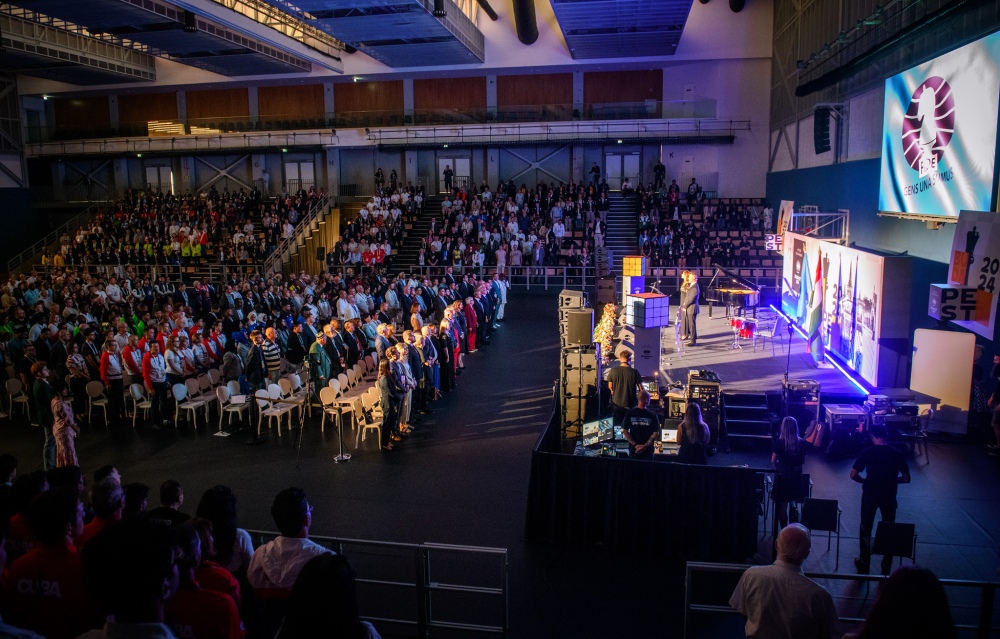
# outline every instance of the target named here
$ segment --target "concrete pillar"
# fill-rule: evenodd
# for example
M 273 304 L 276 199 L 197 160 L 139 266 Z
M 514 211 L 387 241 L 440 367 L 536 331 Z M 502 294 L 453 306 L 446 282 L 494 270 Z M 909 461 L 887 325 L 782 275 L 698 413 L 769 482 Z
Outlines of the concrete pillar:
M 247 88 L 248 96 L 248 107 L 250 122 L 256 124 L 259 120 L 259 114 L 258 87 L 252 86 Z
M 182 156 L 179 163 L 180 169 L 178 178 L 175 178 L 175 183 L 180 193 L 194 192 L 196 187 L 195 164 L 193 157 L 187 156 Z
M 115 130 L 119 128 L 120 120 L 118 102 L 118 95 L 110 95 L 108 99 L 109 103 L 109 107 L 110 129 Z
M 573 107 L 575 119 L 582 119 L 584 108 L 584 72 L 579 70 L 573 71 Z
M 51 164 L 53 191 L 55 201 L 61 201 L 65 199 L 66 173 L 66 168 L 63 160 L 59 159 Z
M 125 158 L 117 158 L 112 160 L 113 172 L 113 182 L 112 186 L 118 195 L 124 195 L 124 191 L 130 187 L 130 179 L 128 165 L 128 160 Z M 145 175 L 142 181 L 145 184 Z
M 177 108 L 177 117 L 182 122 L 186 122 L 187 118 L 186 99 L 186 95 L 185 91 L 180 90 L 176 92 Z
M 333 83 L 323 83 L 324 90 L 323 94 L 324 98 L 324 111 L 326 120 L 330 120 L 334 117 L 335 111 L 334 95 L 335 95 Z
M 325 158 L 327 182 L 326 184 L 327 192 L 335 196 L 339 194 L 340 176 L 340 151 L 336 148 L 329 148 L 325 150 Z
M 493 189 L 499 182 L 500 177 L 499 170 L 499 149 L 495 148 L 487 148 L 487 181 Z
M 419 182 L 418 157 L 417 151 L 408 149 L 404 151 L 403 165 L 404 164 L 401 178 L 404 185 L 411 183 L 416 187 Z
M 579 184 L 583 182 L 585 174 L 590 168 L 585 167 L 584 148 L 583 144 L 573 144 L 571 147 L 571 179 Z
M 496 119 L 498 103 L 497 94 L 497 79 L 496 75 L 486 75 L 486 97 L 487 117 L 488 121 L 495 121 Z
M 415 108 L 414 105 L 414 93 L 413 78 L 403 78 L 403 96 L 404 118 L 404 123 L 413 125 Z

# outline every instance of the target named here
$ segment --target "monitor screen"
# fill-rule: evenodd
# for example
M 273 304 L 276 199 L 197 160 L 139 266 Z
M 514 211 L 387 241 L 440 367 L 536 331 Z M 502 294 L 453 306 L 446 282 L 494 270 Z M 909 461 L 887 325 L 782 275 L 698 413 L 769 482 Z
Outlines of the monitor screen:
M 661 429 L 661 441 L 664 443 L 677 443 L 678 430 L 674 429 Z
M 990 211 L 994 183 L 998 104 L 1000 100 L 1000 36 L 999 31 L 885 80 L 879 211 L 956 218 L 961 210 Z

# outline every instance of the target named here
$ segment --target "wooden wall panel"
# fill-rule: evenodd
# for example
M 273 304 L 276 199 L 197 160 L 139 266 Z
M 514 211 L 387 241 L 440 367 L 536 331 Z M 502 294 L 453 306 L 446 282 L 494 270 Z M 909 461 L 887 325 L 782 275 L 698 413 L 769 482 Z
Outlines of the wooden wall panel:
M 663 70 L 633 70 L 631 71 L 596 72 L 588 72 L 584 74 L 584 103 L 591 104 L 629 102 L 640 102 L 648 99 L 663 100 Z
M 118 96 L 119 120 L 122 125 L 144 123 L 154 120 L 176 120 L 178 115 L 176 93 L 168 93 L 128 94 L 122 94 Z
M 334 112 L 341 113 L 368 111 L 384 111 L 401 114 L 403 110 L 403 81 L 385 81 L 383 82 L 360 82 L 338 83 L 334 85 Z
M 106 96 L 83 98 L 57 99 L 54 106 L 56 125 L 60 128 L 75 128 L 108 127 L 110 123 L 109 101 Z
M 236 88 L 232 89 L 221 89 L 198 91 L 190 91 L 186 92 L 187 116 L 189 120 L 210 119 L 223 119 L 230 118 L 245 119 L 249 117 L 249 100 L 246 88 Z
M 416 111 L 431 109 L 464 110 L 486 110 L 486 80 L 485 76 L 474 77 L 414 80 L 414 107 Z
M 261 121 L 293 119 L 321 119 L 325 116 L 323 89 L 322 85 L 295 85 L 291 86 L 267 87 L 258 87 L 258 108 Z
M 561 74 L 515 75 L 497 76 L 497 107 L 528 105 L 541 105 L 550 104 L 571 105 L 573 101 L 573 76 L 570 72 Z

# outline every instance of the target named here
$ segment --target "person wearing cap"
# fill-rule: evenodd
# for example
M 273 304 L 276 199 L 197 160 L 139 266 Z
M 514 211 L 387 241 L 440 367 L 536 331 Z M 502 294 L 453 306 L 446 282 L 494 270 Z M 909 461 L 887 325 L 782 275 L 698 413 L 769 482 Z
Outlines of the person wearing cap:
M 310 380 L 313 384 L 315 390 L 318 395 L 320 389 L 326 386 L 330 377 L 332 363 L 326 349 L 327 336 L 324 332 L 319 332 L 314 343 L 310 346 L 308 356 L 308 361 L 310 373 Z

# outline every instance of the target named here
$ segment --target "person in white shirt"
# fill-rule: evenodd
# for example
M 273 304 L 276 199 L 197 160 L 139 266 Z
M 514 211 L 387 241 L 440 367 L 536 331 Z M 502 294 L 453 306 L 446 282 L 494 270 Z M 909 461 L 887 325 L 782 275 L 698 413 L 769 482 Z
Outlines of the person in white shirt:
M 337 318 L 343 321 L 346 317 L 349 310 L 350 304 L 348 300 L 346 291 L 341 290 L 336 305 Z
M 116 277 L 111 277 L 110 281 L 105 290 L 106 295 L 112 302 L 117 304 L 122 302 L 122 289 L 117 283 Z
M 299 488 L 289 488 L 280 492 L 274 499 L 271 509 L 272 516 L 280 535 L 273 540 L 258 547 L 251 558 L 247 572 L 247 580 L 254 589 L 279 589 L 290 590 L 303 566 L 315 556 L 332 551 L 307 539 L 312 522 L 313 507 L 309 504 L 306 494 Z

